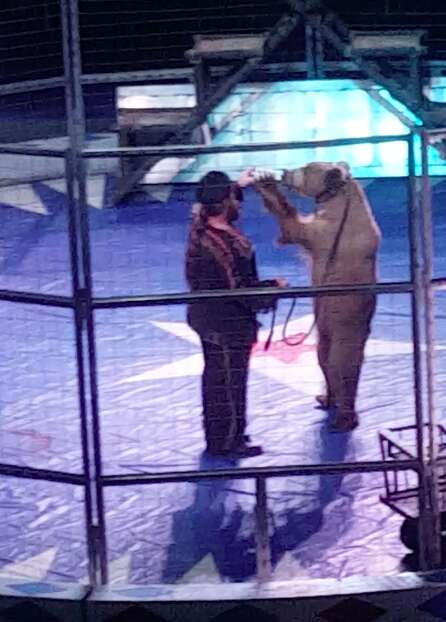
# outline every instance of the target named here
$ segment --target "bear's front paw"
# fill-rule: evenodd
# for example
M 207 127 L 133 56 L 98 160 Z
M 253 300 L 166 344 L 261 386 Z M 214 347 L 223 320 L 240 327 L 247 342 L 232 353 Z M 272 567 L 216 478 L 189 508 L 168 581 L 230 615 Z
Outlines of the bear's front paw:
M 255 183 L 263 183 L 274 182 L 276 181 L 276 177 L 274 171 L 263 169 L 255 169 L 252 173 Z

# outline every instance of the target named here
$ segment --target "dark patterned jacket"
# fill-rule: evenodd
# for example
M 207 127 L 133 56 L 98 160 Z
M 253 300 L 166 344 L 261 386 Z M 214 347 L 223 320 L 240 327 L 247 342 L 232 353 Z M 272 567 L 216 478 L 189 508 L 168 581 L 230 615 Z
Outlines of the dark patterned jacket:
M 192 291 L 276 286 L 276 280 L 259 280 L 257 270 L 255 254 L 249 240 L 233 227 L 228 230 L 217 229 L 209 225 L 198 216 L 194 220 L 189 233 L 186 256 L 186 278 Z M 256 340 L 259 324 L 256 318 L 258 312 L 271 310 L 275 305 L 275 297 L 251 297 L 239 300 L 235 299 L 197 302 L 188 305 L 188 323 L 203 339 L 217 337 L 222 339 L 231 340 L 239 339 L 252 342 Z

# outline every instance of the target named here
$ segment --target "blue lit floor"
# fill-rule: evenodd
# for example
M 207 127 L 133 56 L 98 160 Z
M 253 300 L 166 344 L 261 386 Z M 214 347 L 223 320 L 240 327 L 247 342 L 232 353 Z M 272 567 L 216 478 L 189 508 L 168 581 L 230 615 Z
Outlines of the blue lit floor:
M 151 309 L 128 309 L 96 313 L 103 469 L 107 473 L 218 467 L 203 456 L 199 390 L 201 359 L 197 341 L 185 324 L 183 307 Z M 280 340 L 280 330 L 289 302 L 281 303 L 274 343 L 267 356 L 259 346 L 253 354 L 249 391 L 250 433 L 265 448 L 265 455 L 249 462 L 251 466 L 379 459 L 377 431 L 413 421 L 411 330 L 408 296 L 381 296 L 360 387 L 359 406 L 361 425 L 352 435 L 328 435 L 323 412 L 314 409 L 314 396 L 320 381 L 312 339 L 299 348 L 286 347 Z M 254 489 L 252 482 L 228 481 L 220 483 L 184 484 L 107 490 L 105 494 L 111 580 L 136 583 L 247 580 L 253 576 L 255 565 L 253 526 Z M 0 303 L 1 365 L 0 462 L 76 472 L 81 471 L 75 355 L 70 312 L 55 309 Z M 376 575 L 397 571 L 406 551 L 399 541 L 400 519 L 378 502 L 382 487 L 382 475 L 351 475 L 343 477 L 284 478 L 267 484 L 275 578 L 310 577 L 342 577 L 354 574 Z M 191 194 L 187 188 L 176 188 L 168 205 L 141 202 L 116 209 L 99 209 L 110 195 L 112 180 L 104 178 L 90 179 L 92 257 L 96 295 L 122 295 L 184 290 L 183 253 Z M 74 487 L 1 478 L 0 495 L 3 528 L 0 533 L 0 575 L 37 579 L 87 580 L 82 491 Z M 54 182 L 4 192 L 1 208 L 0 253 L 1 287 L 67 295 L 70 289 L 64 184 Z M 365 187 L 384 235 L 379 267 L 383 281 L 408 278 L 405 180 L 368 181 Z M 271 242 L 276 236 L 275 226 L 252 195 L 247 196 L 242 225 L 255 243 L 262 276 L 285 275 L 293 284 L 306 283 L 306 265 L 294 249 L 279 249 Z M 436 275 L 446 274 L 446 182 L 439 180 L 435 187 Z M 437 294 L 437 371 L 440 389 L 446 373 L 444 292 Z M 307 301 L 299 301 L 288 335 L 300 333 L 311 323 L 311 309 Z M 446 395 L 439 390 L 440 413 L 446 406 Z M 269 329 L 269 317 L 265 317 L 261 342 Z M 17 207 L 32 206 L 32 213 Z

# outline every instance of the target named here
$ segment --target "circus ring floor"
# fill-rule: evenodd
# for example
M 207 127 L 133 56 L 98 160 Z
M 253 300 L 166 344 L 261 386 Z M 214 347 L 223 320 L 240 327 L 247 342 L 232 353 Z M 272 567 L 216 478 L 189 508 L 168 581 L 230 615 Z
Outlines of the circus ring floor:
M 205 455 L 200 416 L 200 375 L 202 363 L 197 337 L 186 327 L 184 307 L 157 307 L 96 312 L 96 326 L 103 468 L 106 474 L 222 467 Z M 359 395 L 360 427 L 351 435 L 329 435 L 323 413 L 313 407 L 320 380 L 313 339 L 294 349 L 281 342 L 281 328 L 290 302 L 281 302 L 272 348 L 266 354 L 261 346 L 269 329 L 268 316 L 253 354 L 249 388 L 250 435 L 264 446 L 265 455 L 249 461 L 250 466 L 299 464 L 380 459 L 377 431 L 414 422 L 410 301 L 408 295 L 381 295 L 368 348 Z M 254 482 L 239 480 L 193 484 L 166 484 L 107 489 L 105 494 L 108 549 L 111 583 L 174 584 L 249 582 L 255 574 L 254 511 Z M 268 484 L 274 580 L 344 578 L 356 575 L 378 576 L 397 573 L 407 552 L 398 538 L 401 519 L 378 501 L 384 483 L 380 474 L 272 479 Z M 0 337 L 3 350 L 0 365 L 0 462 L 79 473 L 82 469 L 79 430 L 75 350 L 72 319 L 69 311 L 4 302 L 0 304 Z M 105 175 L 89 179 L 94 294 L 103 296 L 184 291 L 183 256 L 192 189 L 177 186 L 167 205 L 139 201 L 118 209 L 106 207 L 113 180 Z M 4 529 L 0 533 L 0 577 L 39 581 L 86 582 L 87 567 L 82 490 L 70 485 L 0 478 L 0 505 Z M 66 199 L 63 182 L 55 181 L 1 191 L 0 269 L 2 288 L 57 294 L 70 294 Z M 409 270 L 406 211 L 406 180 L 382 179 L 363 183 L 383 232 L 379 274 L 383 281 L 408 279 Z M 253 195 L 248 194 L 241 225 L 256 245 L 261 276 L 284 275 L 293 285 L 307 284 L 305 264 L 294 249 L 275 248 L 276 229 Z M 434 180 L 435 275 L 446 274 L 446 181 Z M 446 373 L 445 292 L 436 295 L 436 369 L 439 388 Z M 300 299 L 287 334 L 301 334 L 311 323 L 311 304 Z M 446 407 L 446 395 L 438 391 L 440 416 Z

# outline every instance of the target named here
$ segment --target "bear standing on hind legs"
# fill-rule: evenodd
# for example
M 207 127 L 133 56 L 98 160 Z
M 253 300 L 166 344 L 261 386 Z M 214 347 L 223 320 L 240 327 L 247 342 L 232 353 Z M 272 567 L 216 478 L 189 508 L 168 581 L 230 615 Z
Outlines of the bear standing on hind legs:
M 312 163 L 284 174 L 283 182 L 302 195 L 314 198 L 317 210 L 310 216 L 303 216 L 288 202 L 279 190 L 271 173 L 253 171 L 252 183 L 263 199 L 266 208 L 279 222 L 281 233 L 280 244 L 300 244 L 308 253 L 312 261 L 311 278 L 313 286 L 329 285 L 376 284 L 376 258 L 381 236 L 365 195 L 358 182 L 351 178 L 348 164 Z M 364 351 L 376 305 L 375 295 L 358 293 L 335 296 L 319 296 L 314 299 L 315 322 L 318 332 L 318 360 L 326 382 L 326 394 L 315 398 L 324 409 L 335 408 L 336 415 L 331 427 L 332 431 L 348 432 L 354 429 L 358 424 L 355 406 L 358 384 L 364 356 Z

